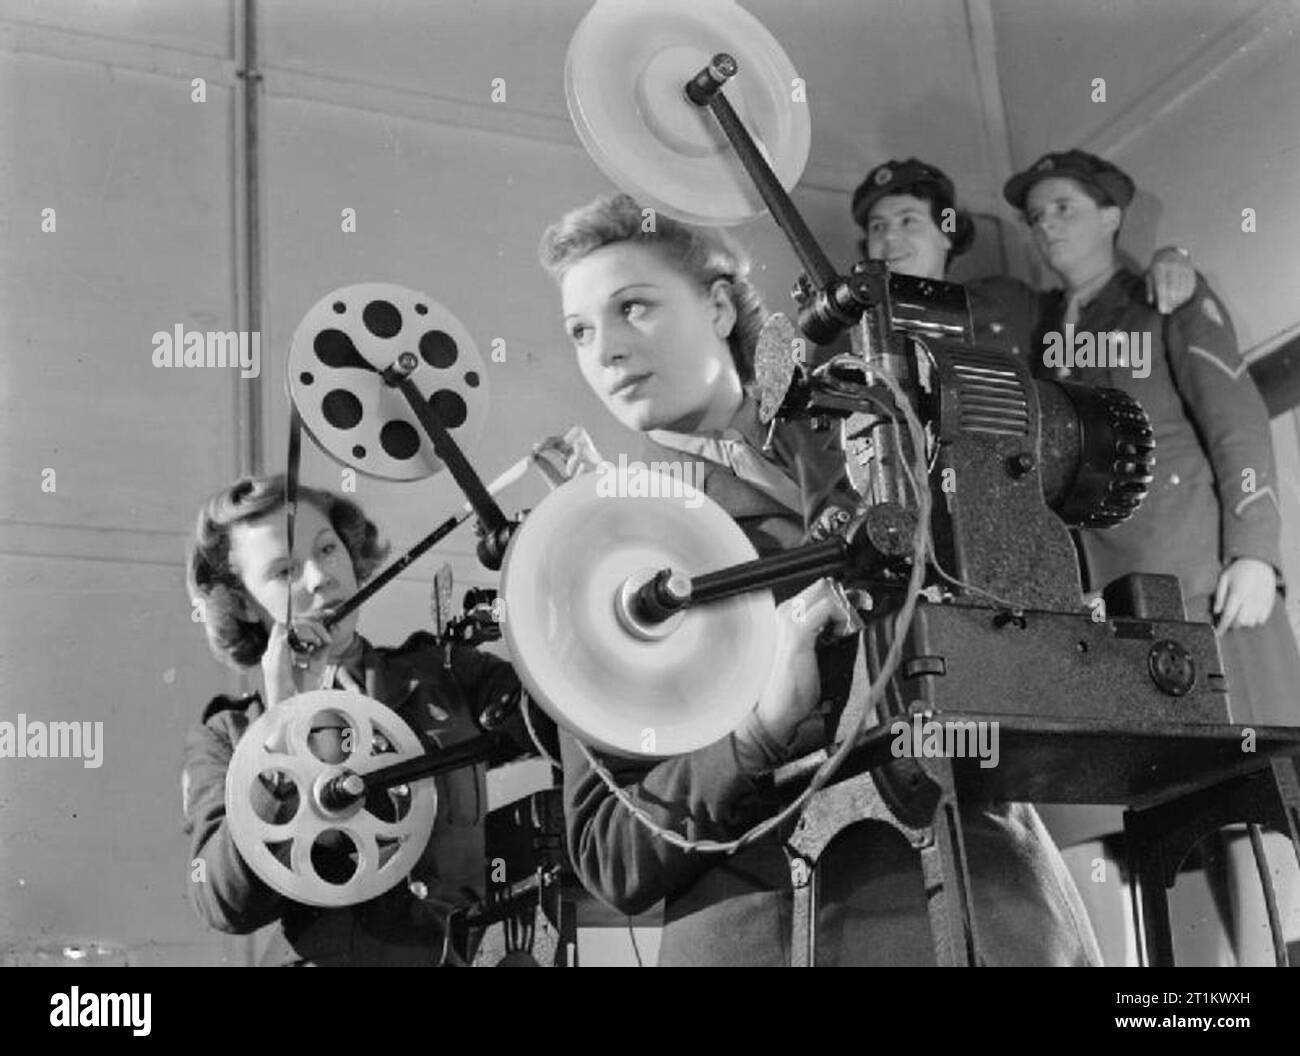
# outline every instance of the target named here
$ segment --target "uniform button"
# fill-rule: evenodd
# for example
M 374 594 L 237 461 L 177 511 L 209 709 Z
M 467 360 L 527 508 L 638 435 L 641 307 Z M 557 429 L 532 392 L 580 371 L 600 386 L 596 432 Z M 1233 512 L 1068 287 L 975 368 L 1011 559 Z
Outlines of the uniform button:
M 1180 479 L 1179 474 L 1175 473 L 1170 475 L 1169 482 L 1170 484 L 1175 486 L 1180 483 Z
M 423 900 L 428 897 L 428 889 L 427 884 L 418 880 L 410 881 L 409 888 L 410 892 L 418 899 Z

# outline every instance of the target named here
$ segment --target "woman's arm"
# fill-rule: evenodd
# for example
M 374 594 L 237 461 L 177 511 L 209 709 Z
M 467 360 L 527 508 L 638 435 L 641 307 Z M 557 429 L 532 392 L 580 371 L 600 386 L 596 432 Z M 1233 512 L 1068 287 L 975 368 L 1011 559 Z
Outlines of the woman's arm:
M 225 796 L 226 778 L 235 740 L 247 725 L 246 716 L 226 710 L 194 730 L 187 739 L 183 777 L 185 830 L 191 838 L 191 860 L 189 870 L 189 897 L 200 917 L 211 927 L 230 934 L 248 934 L 280 917 L 288 900 L 270 888 L 251 871 L 236 848 L 226 819 Z M 279 806 L 273 795 L 259 784 L 250 794 L 264 796 L 271 812 Z
M 800 722 L 819 704 L 821 683 L 816 654 L 818 638 L 826 627 L 856 630 L 855 618 L 827 579 L 819 581 L 777 608 L 778 634 L 771 677 L 755 710 L 734 733 L 698 751 L 657 762 L 601 758 L 617 784 L 657 825 L 693 841 L 735 839 L 771 813 L 771 805 L 763 800 L 753 779 L 786 759 Z M 661 899 L 683 891 L 719 860 L 717 854 L 682 851 L 651 831 L 624 807 L 592 767 L 572 735 L 561 733 L 567 838 L 575 870 L 587 888 L 620 911 L 633 914 L 645 911 Z
M 1171 316 L 1166 330 L 1169 364 L 1178 390 L 1203 441 L 1213 469 L 1221 510 L 1222 570 L 1215 598 L 1215 611 L 1223 615 L 1222 629 L 1263 623 L 1274 602 L 1280 568 L 1280 510 L 1268 412 L 1238 350 L 1234 329 L 1222 303 L 1203 281 L 1198 283 L 1196 298 Z
M 570 733 L 561 731 L 566 829 L 572 863 L 584 886 L 607 903 L 628 914 L 642 913 L 662 899 L 685 889 L 719 860 L 716 854 L 689 853 L 671 845 L 633 817 L 606 786 Z M 778 757 L 754 748 L 743 734 L 734 733 L 703 749 L 647 766 L 644 762 L 599 756 L 621 789 L 660 826 L 691 840 L 728 840 L 740 835 L 768 813 L 752 779 L 778 763 Z

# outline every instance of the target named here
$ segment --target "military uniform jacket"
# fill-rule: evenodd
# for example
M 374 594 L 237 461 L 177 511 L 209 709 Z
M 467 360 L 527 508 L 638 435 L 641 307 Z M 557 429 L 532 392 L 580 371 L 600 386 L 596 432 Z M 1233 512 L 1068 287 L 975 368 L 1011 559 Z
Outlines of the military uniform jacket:
M 1132 366 L 1095 365 L 1055 370 L 1044 365 L 1045 339 L 1061 330 L 1065 296 L 1059 292 L 1047 295 L 1033 359 L 1038 374 L 1123 390 L 1137 399 L 1150 417 L 1156 443 L 1155 478 L 1141 507 L 1127 522 L 1109 530 L 1080 530 L 1089 588 L 1098 591 L 1115 578 L 1131 572 L 1177 574 L 1187 600 L 1214 593 L 1220 571 L 1236 557 L 1258 558 L 1280 571 L 1280 514 L 1268 413 L 1237 347 L 1234 329 L 1220 301 L 1200 277 L 1193 298 L 1166 318 L 1145 303 L 1145 284 L 1141 277 L 1121 268 L 1091 302 L 1083 306 L 1073 334 L 1126 333 L 1128 341 L 1150 342 L 1149 376 L 1135 378 Z
M 360 905 L 322 909 L 296 903 L 271 889 L 250 870 L 235 846 L 225 816 L 226 772 L 236 744 L 264 708 L 257 694 L 238 701 L 218 696 L 208 706 L 186 743 L 183 781 L 185 829 L 191 840 L 192 861 L 188 894 L 201 918 L 216 930 L 244 935 L 271 923 L 278 925 L 262 964 L 373 965 L 434 965 L 442 958 L 447 912 L 468 906 L 484 892 L 484 819 L 487 811 L 485 767 L 468 767 L 437 777 L 438 807 L 433 835 L 407 883 Z M 495 657 L 465 646 L 440 647 L 430 634 L 418 631 L 398 648 L 375 648 L 365 641 L 358 680 L 369 696 L 393 708 L 430 751 L 468 740 L 481 733 L 475 719 L 490 704 L 517 697 L 521 688 L 511 667 Z M 257 783 L 263 817 L 277 811 L 273 791 Z M 447 963 L 460 962 L 453 952 Z
M 660 965 L 788 965 L 793 907 L 789 865 L 777 833 L 730 856 L 683 852 L 669 845 L 630 816 L 590 766 L 570 735 L 561 733 L 566 824 L 573 867 L 589 891 L 629 915 L 645 911 L 665 899 Z M 850 637 L 819 653 L 823 705 L 793 746 L 774 746 L 751 717 L 749 730 L 760 746 L 754 750 L 733 734 L 695 752 L 654 763 L 602 757 L 619 785 L 659 823 L 693 840 L 730 840 L 779 810 L 780 804 L 764 798 L 754 777 L 784 760 L 823 746 L 852 685 L 858 640 Z M 1058 855 L 1030 807 L 963 810 L 972 871 L 984 877 L 983 920 L 1004 942 L 992 959 L 1008 963 L 1075 963 L 1098 958 L 1086 916 Z M 933 955 L 919 863 L 905 847 L 869 845 L 870 859 L 853 861 L 848 898 L 822 907 L 819 963 L 867 964 L 931 963 Z M 808 524 L 830 504 L 856 507 L 856 493 L 848 492 L 836 430 L 815 434 L 803 423 L 781 423 L 775 432 L 773 460 L 802 485 L 808 504 L 803 518 L 717 464 L 707 463 L 701 489 L 731 514 L 762 556 L 801 544 Z M 732 425 L 758 447 L 764 435 L 752 402 L 747 400 Z M 682 453 L 651 444 L 646 461 L 682 459 Z
M 1041 309 L 1040 294 L 1023 282 L 1008 276 L 993 276 L 974 280 L 966 284 L 974 334 L 974 342 L 978 347 L 998 349 L 1026 360 L 1031 353 Z

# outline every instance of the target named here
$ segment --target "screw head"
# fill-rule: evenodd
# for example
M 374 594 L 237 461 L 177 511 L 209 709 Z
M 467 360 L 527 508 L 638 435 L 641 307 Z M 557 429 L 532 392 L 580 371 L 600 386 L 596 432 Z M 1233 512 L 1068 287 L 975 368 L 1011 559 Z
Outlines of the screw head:
M 738 72 L 738 65 L 736 59 L 732 56 L 726 53 L 719 53 L 713 57 L 712 65 L 719 75 L 725 78 L 731 78 Z
M 1027 452 L 1021 452 L 1011 457 L 1009 465 L 1010 471 L 1016 476 L 1023 476 L 1034 470 L 1036 463 L 1034 457 Z

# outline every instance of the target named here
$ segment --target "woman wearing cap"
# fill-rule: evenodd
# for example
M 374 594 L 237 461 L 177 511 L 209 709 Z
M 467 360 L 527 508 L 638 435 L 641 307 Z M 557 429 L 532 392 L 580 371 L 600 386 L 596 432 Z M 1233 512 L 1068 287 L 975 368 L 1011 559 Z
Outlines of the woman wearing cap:
M 1193 298 L 1164 320 L 1145 303 L 1143 280 L 1118 262 L 1115 245 L 1125 210 L 1134 195 L 1134 182 L 1113 164 L 1084 151 L 1049 154 L 1006 182 L 1004 198 L 1023 213 L 1043 260 L 1062 280 L 1066 289 L 1048 297 L 1035 344 L 1034 369 L 1082 383 L 1123 389 L 1138 399 L 1150 417 L 1157 445 L 1157 477 L 1144 503 L 1127 522 L 1109 530 L 1079 530 L 1089 588 L 1095 591 L 1128 572 L 1177 574 L 1182 587 L 1188 618 L 1216 623 L 1229 689 L 1234 723 L 1293 724 L 1300 722 L 1295 686 L 1300 683 L 1300 657 L 1281 602 L 1280 513 L 1267 410 L 1237 349 L 1234 329 L 1219 297 L 1199 278 Z M 1146 355 L 1106 356 L 1099 365 L 1075 366 L 1047 361 L 1049 348 L 1061 348 L 1067 335 L 1114 333 L 1139 341 Z
M 749 261 L 725 235 L 659 217 L 648 232 L 640 205 L 624 195 L 598 199 L 568 214 L 542 237 L 541 261 L 560 283 L 566 327 L 583 377 L 616 419 L 652 440 L 647 462 L 692 458 L 706 463 L 701 489 L 729 512 L 763 555 L 799 545 L 824 513 L 838 504 L 855 507 L 835 435 L 814 432 L 804 423 L 778 422 L 768 455 L 755 401 L 749 392 L 756 340 L 767 313 L 748 277 Z M 660 958 L 663 965 L 780 965 L 788 963 L 791 932 L 790 865 L 775 834 L 726 857 L 679 851 L 632 817 L 594 771 L 571 737 L 562 736 L 566 824 L 574 866 L 587 888 L 625 913 L 644 912 L 663 899 L 665 921 Z M 814 652 L 814 637 L 796 634 L 785 604 L 774 678 L 749 722 L 725 739 L 698 751 L 658 762 L 605 760 L 619 785 L 658 824 L 693 839 L 735 839 L 779 807 L 760 794 L 757 775 L 826 744 L 846 699 L 856 657 L 857 638 Z M 984 962 L 995 964 L 1094 964 L 1100 956 L 1079 896 L 1039 821 L 1029 813 L 976 808 L 962 812 Z M 827 880 L 819 901 L 818 964 L 898 965 L 935 963 L 926 896 L 917 856 L 897 833 L 866 823 L 839 836 L 822 860 Z
M 862 244 L 865 257 L 884 261 L 891 271 L 922 278 L 944 279 L 953 260 L 972 246 L 975 226 L 967 213 L 956 208 L 953 183 L 943 171 L 913 157 L 904 161 L 889 161 L 872 169 L 853 196 L 853 215 L 866 234 Z M 1110 871 L 1111 882 L 1102 891 L 1094 877 L 1091 863 L 1102 851 L 1090 843 L 1070 848 L 1113 828 L 1115 812 L 1076 808 L 1043 807 L 1040 811 L 1052 836 L 1061 847 L 1089 909 L 1108 963 L 1123 963 L 1125 942 L 1121 917 L 1111 903 L 1122 896 L 1117 869 Z M 1031 354 L 1046 299 L 1026 284 L 1008 276 L 992 276 L 966 283 L 976 344 L 1027 357 Z M 1162 250 L 1157 253 L 1146 278 L 1145 295 L 1156 300 L 1162 312 L 1186 302 L 1194 290 L 1197 276 L 1182 251 Z
M 874 168 L 854 192 L 852 214 L 867 236 L 861 244 L 865 257 L 884 261 L 891 271 L 920 278 L 944 280 L 953 261 L 972 246 L 976 228 L 969 214 L 956 208 L 954 183 L 943 171 L 914 157 L 903 161 L 889 161 Z M 1007 275 L 979 278 L 966 283 L 976 344 L 1027 355 L 1043 307 L 1040 294 L 1024 283 Z M 1188 300 L 1197 277 L 1183 251 L 1168 248 L 1157 251 L 1147 274 L 1147 294 L 1164 313 Z

